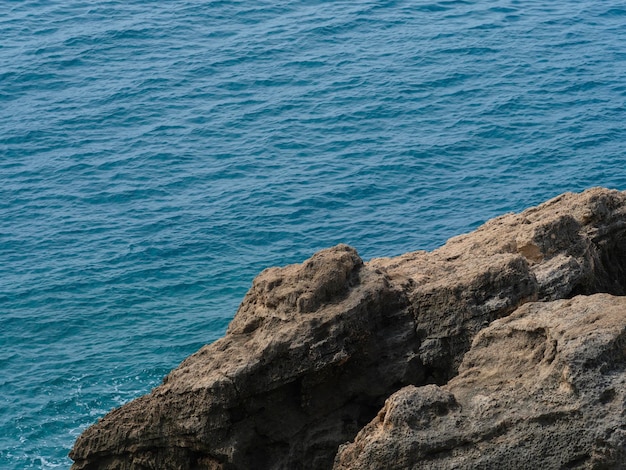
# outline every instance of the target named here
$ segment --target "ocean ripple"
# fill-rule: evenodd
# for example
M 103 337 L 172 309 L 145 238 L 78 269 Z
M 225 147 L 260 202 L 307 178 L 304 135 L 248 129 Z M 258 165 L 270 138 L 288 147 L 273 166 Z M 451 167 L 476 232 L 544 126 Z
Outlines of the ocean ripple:
M 0 468 L 67 468 L 67 453 L 78 433 L 110 409 L 148 391 L 187 355 L 221 336 L 255 274 L 267 266 L 301 261 L 318 249 L 342 242 L 354 245 L 365 259 L 437 247 L 451 236 L 472 230 L 491 217 L 530 206 L 560 193 L 599 185 L 625 189 L 624 161 L 626 73 L 626 8 L 616 1 L 551 2 L 450 0 L 430 2 L 299 2 L 239 1 L 101 2 L 32 0 L 1 5 L 0 84 L 0 309 Z

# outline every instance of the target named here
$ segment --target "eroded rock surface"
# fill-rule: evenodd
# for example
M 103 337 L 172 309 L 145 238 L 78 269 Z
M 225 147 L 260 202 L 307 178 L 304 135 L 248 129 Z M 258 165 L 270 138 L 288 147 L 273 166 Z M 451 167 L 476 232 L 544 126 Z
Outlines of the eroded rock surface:
M 354 439 L 361 428 L 370 422 L 352 446 L 344 446 L 335 464 L 342 468 L 358 468 L 354 448 L 366 449 L 363 434 L 376 425 L 382 405 L 419 389 L 415 406 L 426 414 L 415 419 L 431 427 L 462 409 L 452 384 L 466 375 L 470 356 L 465 356 L 478 332 L 530 302 L 545 302 L 600 292 L 623 296 L 626 286 L 626 193 L 595 188 L 580 194 L 566 194 L 519 214 L 509 214 L 488 222 L 475 232 L 454 238 L 438 250 L 362 262 L 354 249 L 344 245 L 319 252 L 303 264 L 265 270 L 255 280 L 224 337 L 189 357 L 150 393 L 108 414 L 79 437 L 71 453 L 75 470 L 100 469 L 327 469 L 332 467 L 339 445 Z M 428 418 L 435 408 L 443 410 L 438 418 Z M 591 462 L 584 452 L 580 451 L 580 462 Z M 461 375 L 448 384 L 457 374 L 462 361 Z M 388 462 L 378 468 L 395 468 Z M 468 414 L 464 419 L 473 420 L 477 415 Z
M 78 469 L 103 468 L 167 468 L 184 469 L 207 468 L 329 468 L 339 443 L 351 437 L 374 416 L 388 395 L 417 376 L 411 345 L 416 342 L 413 318 L 403 291 L 391 284 L 385 274 L 364 264 L 353 248 L 343 245 L 320 252 L 301 265 L 267 269 L 255 279 L 225 337 L 188 358 L 149 395 L 114 411 L 80 437 L 72 454 Z
M 526 304 L 508 317 L 498 320 L 477 335 L 459 370 L 459 375 L 442 387 L 434 385 L 405 387 L 391 396 L 376 418 L 362 430 L 352 444 L 341 446 L 334 469 L 504 469 L 562 469 L 573 468 L 622 469 L 626 467 L 626 298 L 602 294 L 578 296 L 570 300 Z

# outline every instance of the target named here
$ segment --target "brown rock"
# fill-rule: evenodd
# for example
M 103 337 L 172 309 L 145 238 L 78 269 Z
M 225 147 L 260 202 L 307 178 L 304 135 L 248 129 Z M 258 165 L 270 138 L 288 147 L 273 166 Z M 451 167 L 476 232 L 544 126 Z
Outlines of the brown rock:
M 509 314 L 524 302 L 535 300 L 544 301 L 600 292 L 625 295 L 626 288 L 626 193 L 595 188 L 580 194 L 567 193 L 519 214 L 509 214 L 489 221 L 474 232 L 450 239 L 444 246 L 430 253 L 420 252 L 409 253 L 396 258 L 371 260 L 371 264 L 386 272 L 391 279 L 403 285 L 415 313 L 417 331 L 420 342 L 420 356 L 431 375 L 431 382 L 444 383 L 454 375 L 475 334 L 495 319 Z
M 568 468 L 623 469 L 626 465 L 626 298 L 601 294 L 551 302 L 525 304 L 509 317 L 498 320 L 477 335 L 459 370 L 459 375 L 442 387 L 434 385 L 405 387 L 391 396 L 375 419 L 362 430 L 352 444 L 342 446 L 335 462 L 335 469 L 526 469 L 564 469 Z
M 454 377 L 476 334 L 496 319 L 506 316 L 528 301 L 547 301 L 600 291 L 622 296 L 626 288 L 626 193 L 595 188 L 580 194 L 566 194 L 519 214 L 511 214 L 490 221 L 471 234 L 456 237 L 435 252 L 419 252 L 363 263 L 353 248 L 343 245 L 319 252 L 303 264 L 265 270 L 256 278 L 223 339 L 201 349 L 182 363 L 153 392 L 110 413 L 80 436 L 71 452 L 75 469 L 163 469 L 256 468 L 315 469 L 330 468 L 339 445 L 354 438 L 361 427 L 374 418 L 387 398 L 407 385 L 444 384 Z M 450 393 L 432 385 L 432 398 L 422 398 L 426 410 L 431 402 L 452 403 Z
M 352 436 L 376 414 L 387 395 L 417 376 L 413 353 L 406 346 L 415 343 L 415 330 L 404 293 L 390 284 L 384 273 L 363 265 L 354 248 L 342 245 L 319 253 L 303 264 L 266 270 L 257 277 L 224 338 L 202 349 L 187 359 L 150 394 L 111 413 L 79 438 L 72 453 L 76 469 L 195 468 L 329 468 L 339 443 Z

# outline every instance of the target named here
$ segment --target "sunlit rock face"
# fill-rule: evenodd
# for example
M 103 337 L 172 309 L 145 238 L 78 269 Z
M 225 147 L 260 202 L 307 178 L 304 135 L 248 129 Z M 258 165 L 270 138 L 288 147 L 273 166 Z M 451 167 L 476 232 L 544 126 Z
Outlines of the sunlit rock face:
M 475 336 L 471 349 L 465 355 L 457 376 L 444 385 L 408 386 L 393 394 L 379 413 L 357 436 L 354 442 L 341 446 L 334 469 L 443 469 L 562 468 L 624 469 L 626 463 L 626 298 L 601 294 L 551 302 L 526 304 L 507 317 L 496 321 Z

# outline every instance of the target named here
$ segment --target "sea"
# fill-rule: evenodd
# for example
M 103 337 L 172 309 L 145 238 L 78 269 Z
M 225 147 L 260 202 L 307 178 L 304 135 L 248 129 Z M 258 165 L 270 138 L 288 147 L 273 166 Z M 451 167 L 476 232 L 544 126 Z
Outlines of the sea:
M 364 259 L 437 248 L 452 236 L 472 230 L 494 216 L 532 206 L 561 193 L 599 186 L 626 190 L 626 4 L 616 0 L 408 0 L 370 1 L 270 0 L 3 0 L 0 4 L 0 470 L 70 468 L 67 455 L 79 433 L 110 410 L 150 391 L 189 354 L 221 337 L 255 276 L 265 268 L 303 261 L 319 249 L 342 243 L 353 245 Z

